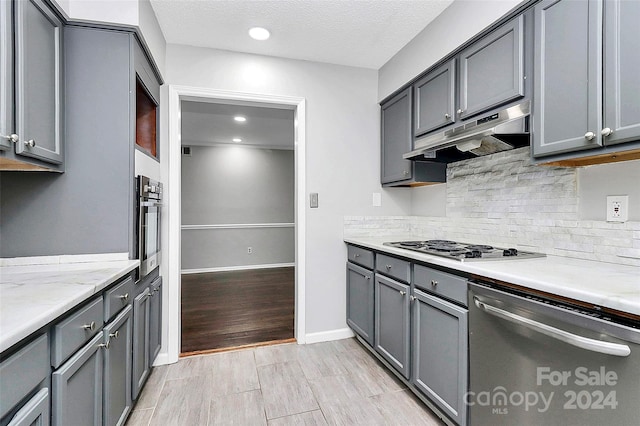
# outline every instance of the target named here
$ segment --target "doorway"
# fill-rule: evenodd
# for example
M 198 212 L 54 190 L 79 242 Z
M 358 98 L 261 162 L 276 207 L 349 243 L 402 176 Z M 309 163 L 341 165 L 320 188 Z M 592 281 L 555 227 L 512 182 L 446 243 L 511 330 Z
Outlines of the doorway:
M 181 101 L 181 331 L 180 354 L 185 355 L 266 343 L 294 340 L 295 271 L 295 199 L 294 110 L 245 103 L 241 105 L 212 102 Z

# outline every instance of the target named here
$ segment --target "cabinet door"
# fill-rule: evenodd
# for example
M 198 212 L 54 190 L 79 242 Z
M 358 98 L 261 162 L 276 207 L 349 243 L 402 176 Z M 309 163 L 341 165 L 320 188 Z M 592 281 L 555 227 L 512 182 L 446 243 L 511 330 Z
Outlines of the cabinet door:
M 414 84 L 414 131 L 416 136 L 421 135 L 430 131 L 447 125 L 455 121 L 455 59 L 430 73 Z
M 411 179 L 412 177 L 412 161 L 403 159 L 402 155 L 412 150 L 412 131 L 411 118 L 412 96 L 411 88 L 408 88 L 393 98 L 382 105 L 381 130 L 381 183 L 388 183 Z
M 605 89 L 604 127 L 609 129 L 613 132 L 604 138 L 604 144 L 608 145 L 640 139 L 640 48 L 639 44 L 640 36 L 640 1 L 605 1 L 604 43 Z
M 499 28 L 486 37 L 475 43 L 460 54 L 459 93 L 459 118 L 463 119 L 524 96 L 524 15 L 520 16 Z
M 413 308 L 413 339 L 412 343 L 413 357 L 413 372 L 412 381 L 415 386 L 435 403 L 457 423 L 462 426 L 466 426 L 467 418 L 467 409 L 464 399 L 468 386 L 468 339 L 467 310 L 417 290 L 413 293 L 415 297 Z
M 373 345 L 374 338 L 373 334 L 374 322 L 374 293 L 373 272 L 348 262 L 347 265 L 347 277 L 346 281 L 347 295 L 347 324 L 370 345 Z
M 52 425 L 57 426 L 80 425 L 87 426 L 100 426 L 102 422 L 102 405 L 103 353 L 102 348 L 103 333 L 101 332 L 88 343 L 52 374 Z
M 601 60 L 602 26 L 602 1 L 543 0 L 534 7 L 535 17 L 534 39 L 535 49 L 534 78 L 533 129 L 532 151 L 535 157 L 602 146 L 600 128 L 602 108 L 602 92 L 601 88 L 602 74 Z
M 13 23 L 12 17 L 13 13 L 12 9 L 13 5 L 12 1 L 4 0 L 0 2 L 0 150 L 10 149 L 12 144 L 9 136 L 15 132 L 14 126 L 13 111 L 14 106 L 13 97 Z
M 406 378 L 409 378 L 409 345 L 410 339 L 409 308 L 409 286 L 380 275 L 376 273 L 375 280 L 375 349 Z
M 149 315 L 150 316 L 149 323 L 149 364 L 151 367 L 161 348 L 162 322 L 162 278 L 158 277 L 151 285 L 150 290 L 151 298 L 150 296 Z
M 49 392 L 48 388 L 42 389 L 27 402 L 16 414 L 9 423 L 8 426 L 47 426 L 50 424 L 49 407 Z
M 108 343 L 108 347 L 105 353 L 104 365 L 103 412 L 103 426 L 123 425 L 132 406 L 131 386 L 132 358 L 132 308 L 130 304 L 111 322 L 104 329 L 104 343 Z
M 63 160 L 61 131 L 62 127 L 62 22 L 42 0 L 26 0 L 15 2 L 16 12 L 15 26 L 16 46 L 16 105 L 17 133 L 21 139 L 16 146 L 16 153 L 26 156 L 40 159 L 51 163 L 60 164 Z
M 133 370 L 132 393 L 132 399 L 136 400 L 149 373 L 150 368 L 149 363 L 149 297 L 150 293 L 147 287 L 143 292 L 134 299 L 133 308 Z

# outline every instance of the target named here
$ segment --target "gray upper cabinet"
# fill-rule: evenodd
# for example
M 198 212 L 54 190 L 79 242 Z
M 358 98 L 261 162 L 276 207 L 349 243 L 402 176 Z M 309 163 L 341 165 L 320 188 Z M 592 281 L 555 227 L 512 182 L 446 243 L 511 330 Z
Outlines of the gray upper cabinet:
M 640 39 L 640 1 L 605 1 L 604 6 L 605 23 L 604 50 L 605 93 L 604 97 L 605 107 L 603 131 L 606 135 L 603 143 L 610 145 L 628 141 L 640 139 L 640 47 L 638 43 Z
M 414 386 L 427 396 L 460 426 L 467 425 L 467 406 L 464 399 L 468 389 L 468 310 L 415 289 L 413 308 L 413 336 L 412 347 L 413 367 L 412 382 Z
M 60 165 L 63 161 L 62 124 L 63 120 L 62 81 L 62 22 L 52 10 L 41 0 L 26 0 L 15 2 L 15 58 L 16 62 L 15 87 L 16 127 L 19 140 L 16 144 L 16 154 L 35 158 Z
M 502 26 L 461 52 L 459 56 L 459 96 L 457 113 L 460 119 L 464 119 L 525 96 L 525 72 L 524 15 L 520 15 L 515 19 Z
M 10 1 L 0 1 L 0 150 L 5 150 L 12 149 L 12 144 L 11 135 L 15 133 L 13 114 L 13 53 L 13 22 L 12 18 L 13 14 L 13 3 Z
M 637 44 L 640 39 L 640 6 L 639 2 L 614 0 L 604 2 L 600 0 L 581 1 L 545 0 L 535 6 L 535 50 L 536 54 L 533 129 L 533 155 L 540 158 L 563 153 L 558 159 L 576 159 L 603 154 L 612 154 L 625 150 L 618 144 L 640 140 L 640 57 Z M 595 151 L 584 151 L 589 149 L 602 148 Z
M 382 137 L 381 183 L 387 183 L 412 179 L 412 161 L 403 159 L 402 155 L 412 150 L 412 129 L 411 118 L 412 96 L 411 88 L 408 88 L 403 91 L 382 105 L 382 127 L 381 131 Z
M 414 134 L 418 136 L 441 127 L 445 126 L 454 122 L 455 118 L 455 58 L 444 65 L 428 74 L 413 85 L 414 91 Z
M 374 293 L 373 272 L 347 261 L 346 297 L 347 301 L 346 313 L 348 326 L 358 334 L 371 346 L 374 344 Z
M 410 314 L 409 309 L 409 286 L 378 274 L 375 275 L 375 350 L 379 353 L 406 378 L 409 378 Z
M 589 1 L 545 0 L 535 6 L 535 45 L 533 125 L 533 155 L 537 157 L 569 151 L 573 151 L 602 146 L 602 140 L 599 129 L 601 121 L 602 107 L 601 83 L 602 79 L 601 44 L 602 18 L 602 1 Z

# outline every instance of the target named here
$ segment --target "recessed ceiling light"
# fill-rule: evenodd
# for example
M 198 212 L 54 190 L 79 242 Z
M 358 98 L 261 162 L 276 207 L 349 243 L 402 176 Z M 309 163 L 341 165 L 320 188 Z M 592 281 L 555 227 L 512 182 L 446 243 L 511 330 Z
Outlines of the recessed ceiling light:
M 246 122 L 246 117 L 242 116 L 234 116 L 234 120 L 238 122 Z
M 235 142 L 242 142 L 242 139 L 240 138 L 233 138 L 232 141 Z
M 270 36 L 270 32 L 266 29 L 261 27 L 254 27 L 250 29 L 249 30 L 249 34 L 253 39 L 261 41 L 267 40 Z

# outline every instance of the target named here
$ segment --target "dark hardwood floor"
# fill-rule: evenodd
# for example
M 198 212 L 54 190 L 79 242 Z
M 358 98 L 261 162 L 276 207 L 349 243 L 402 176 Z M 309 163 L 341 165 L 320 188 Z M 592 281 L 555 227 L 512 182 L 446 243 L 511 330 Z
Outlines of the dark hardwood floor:
M 181 352 L 186 353 L 246 345 L 277 340 L 290 339 L 294 337 L 294 299 L 295 283 L 293 267 L 182 275 L 182 321 Z

